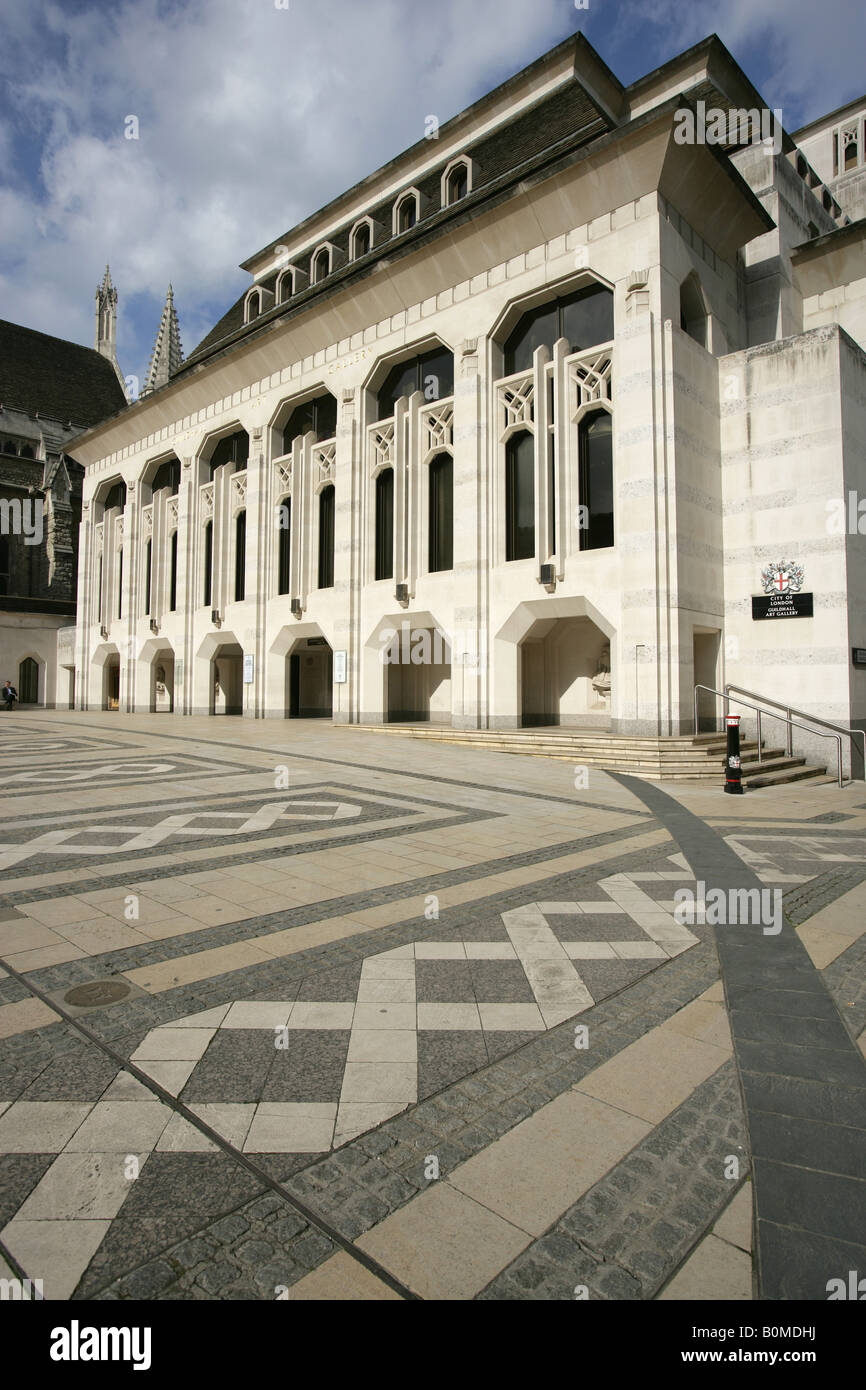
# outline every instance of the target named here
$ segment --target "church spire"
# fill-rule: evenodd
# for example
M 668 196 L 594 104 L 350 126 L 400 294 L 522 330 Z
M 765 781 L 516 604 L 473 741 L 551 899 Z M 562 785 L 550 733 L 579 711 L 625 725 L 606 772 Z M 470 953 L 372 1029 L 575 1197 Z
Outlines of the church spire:
M 156 337 L 144 386 L 140 394 L 145 395 L 168 383 L 171 376 L 178 371 L 183 362 L 183 358 L 178 319 L 173 298 L 173 290 L 170 284 Z
M 95 297 L 96 302 L 95 349 L 116 364 L 116 328 L 118 293 L 111 280 L 109 265 L 107 264 L 101 285 L 97 286 Z

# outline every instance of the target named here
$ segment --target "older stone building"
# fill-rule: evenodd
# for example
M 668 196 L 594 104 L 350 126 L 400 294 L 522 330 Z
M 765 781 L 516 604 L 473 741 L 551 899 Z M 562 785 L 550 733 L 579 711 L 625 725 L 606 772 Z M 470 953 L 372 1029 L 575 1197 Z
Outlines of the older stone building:
M 0 685 L 10 678 L 23 703 L 70 706 L 72 702 L 73 643 L 77 584 L 77 554 L 84 470 L 65 453 L 69 439 L 125 405 L 126 397 L 115 353 L 117 295 L 107 270 L 97 293 L 96 338 L 94 350 L 7 322 L 0 322 Z
M 182 366 L 139 402 L 75 440 L 85 475 L 76 660 L 76 704 L 104 709 L 117 689 L 121 709 L 284 717 L 322 715 L 343 723 L 425 719 L 468 729 L 545 725 L 662 736 L 692 731 L 695 683 L 718 689 L 727 680 L 847 725 L 864 726 L 866 678 L 851 649 L 866 644 L 864 541 L 849 528 L 848 495 L 866 492 L 866 337 L 863 324 L 864 226 L 845 211 L 840 188 L 778 126 L 763 140 L 761 95 L 714 36 L 626 88 L 581 36 L 559 46 L 243 263 L 251 285 Z M 700 721 L 709 728 L 718 707 L 706 696 Z

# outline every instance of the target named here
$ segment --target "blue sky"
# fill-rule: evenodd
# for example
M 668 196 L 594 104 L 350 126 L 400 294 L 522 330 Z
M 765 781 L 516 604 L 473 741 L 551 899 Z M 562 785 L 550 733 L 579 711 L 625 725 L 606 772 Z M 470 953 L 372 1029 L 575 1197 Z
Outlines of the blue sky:
M 632 81 L 716 31 L 772 107 L 781 107 L 789 131 L 866 92 L 866 4 L 856 0 L 591 0 L 584 10 L 570 0 L 305 0 L 210 0 L 0 0 L 0 317 L 90 345 L 93 332 L 93 294 L 108 261 L 119 292 L 119 355 L 124 372 L 144 377 L 168 283 L 172 281 L 187 355 L 249 281 L 237 263 L 421 137 L 428 114 L 443 122 L 579 28 L 624 83 Z M 139 139 L 124 139 L 125 120 L 137 116 Z

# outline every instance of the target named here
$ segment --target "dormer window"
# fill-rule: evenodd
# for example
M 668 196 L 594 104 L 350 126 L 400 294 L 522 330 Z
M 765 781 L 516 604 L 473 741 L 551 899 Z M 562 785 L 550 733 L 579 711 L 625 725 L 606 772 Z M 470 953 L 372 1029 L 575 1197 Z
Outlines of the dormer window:
M 467 158 L 461 158 L 450 163 L 446 168 L 442 177 L 441 197 L 443 206 L 451 206 L 464 198 L 471 189 L 471 161 Z
M 276 285 L 276 303 L 281 304 L 287 302 L 295 292 L 295 271 L 293 267 L 288 267 L 280 272 L 277 278 Z
M 251 322 L 260 315 L 262 311 L 261 298 L 261 292 L 257 287 L 248 292 L 244 304 L 244 323 L 247 324 Z
M 369 218 L 365 218 L 357 223 L 352 231 L 350 239 L 350 252 L 352 261 L 357 260 L 368 254 L 372 247 L 372 224 Z
M 400 235 L 411 230 L 417 224 L 419 212 L 419 196 L 418 191 L 413 189 L 402 195 L 394 207 L 394 235 Z
M 330 248 L 326 246 L 321 248 L 314 253 L 312 264 L 312 280 L 315 285 L 324 280 L 331 272 L 331 252 Z

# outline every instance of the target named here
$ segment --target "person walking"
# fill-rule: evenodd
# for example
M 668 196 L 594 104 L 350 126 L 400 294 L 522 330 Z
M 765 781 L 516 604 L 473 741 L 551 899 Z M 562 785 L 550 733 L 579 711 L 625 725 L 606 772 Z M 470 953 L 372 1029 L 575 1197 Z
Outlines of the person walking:
M 7 680 L 2 691 L 2 696 L 8 710 L 12 709 L 18 697 L 16 689 L 12 686 L 11 681 Z

